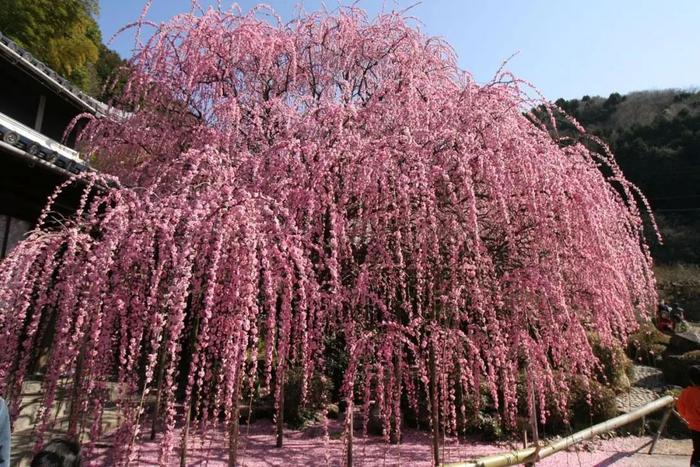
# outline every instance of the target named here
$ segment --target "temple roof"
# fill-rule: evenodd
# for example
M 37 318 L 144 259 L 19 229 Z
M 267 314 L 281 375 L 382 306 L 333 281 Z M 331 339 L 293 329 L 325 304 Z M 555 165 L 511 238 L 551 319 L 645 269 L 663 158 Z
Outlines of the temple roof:
M 84 93 L 74 85 L 54 71 L 48 66 L 36 58 L 29 52 L 8 37 L 0 33 L 0 54 L 4 56 L 11 61 L 38 80 L 59 94 L 70 100 L 87 112 L 97 115 L 104 115 L 114 110 L 110 106 Z

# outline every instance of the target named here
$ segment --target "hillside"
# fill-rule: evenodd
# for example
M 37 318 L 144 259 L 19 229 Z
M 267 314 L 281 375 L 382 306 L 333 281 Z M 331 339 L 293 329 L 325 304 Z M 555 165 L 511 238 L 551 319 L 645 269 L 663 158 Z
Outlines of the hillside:
M 609 144 L 626 176 L 639 187 L 648 198 L 664 236 L 664 245 L 653 244 L 653 255 L 658 263 L 700 263 L 700 92 L 684 90 L 664 90 L 636 92 L 623 96 L 615 92 L 606 98 L 585 96 L 581 99 L 557 100 L 556 104 L 574 117 L 590 132 L 601 137 Z M 565 132 L 568 125 L 559 123 Z
M 96 0 L 64 0 L 57 2 L 50 0 L 1 0 L 0 5 L 0 35 L 5 35 L 50 67 L 54 71 L 94 97 L 103 100 L 113 97 L 113 91 L 105 88 L 114 73 L 125 64 L 118 54 L 105 45 L 97 21 L 100 3 Z

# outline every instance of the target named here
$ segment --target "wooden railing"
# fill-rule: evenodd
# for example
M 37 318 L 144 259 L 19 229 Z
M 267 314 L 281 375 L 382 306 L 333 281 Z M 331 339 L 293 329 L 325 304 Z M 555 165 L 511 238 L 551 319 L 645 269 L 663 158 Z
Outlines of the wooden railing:
M 503 467 L 521 464 L 530 464 L 557 453 L 593 436 L 607 432 L 623 426 L 661 409 L 668 408 L 650 449 L 651 454 L 672 411 L 675 400 L 673 396 L 664 396 L 630 412 L 608 420 L 558 440 L 549 442 L 545 441 L 540 445 L 488 456 L 469 461 L 443 464 L 447 467 Z

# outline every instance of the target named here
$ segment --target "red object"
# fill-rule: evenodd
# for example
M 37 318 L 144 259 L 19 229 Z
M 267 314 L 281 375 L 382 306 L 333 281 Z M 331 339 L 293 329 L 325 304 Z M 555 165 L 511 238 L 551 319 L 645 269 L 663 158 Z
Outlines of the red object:
M 669 317 L 657 316 L 656 321 L 656 326 L 660 331 L 675 332 L 675 322 Z
M 691 430 L 700 431 L 700 386 L 689 386 L 682 391 L 676 403 L 677 409 L 679 413 L 686 421 Z

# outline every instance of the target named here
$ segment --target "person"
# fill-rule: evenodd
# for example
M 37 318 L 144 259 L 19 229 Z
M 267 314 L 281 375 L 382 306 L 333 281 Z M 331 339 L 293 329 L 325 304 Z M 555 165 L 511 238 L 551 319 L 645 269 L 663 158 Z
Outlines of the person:
M 673 332 L 674 328 L 674 323 L 671 318 L 671 314 L 672 308 L 662 300 L 660 304 L 658 305 L 655 323 L 658 329 L 663 332 Z
M 9 413 L 7 405 L 4 399 L 0 396 L 0 466 L 5 467 L 10 466 L 11 444 L 11 437 Z
M 46 444 L 40 452 L 35 455 L 31 463 L 31 467 L 79 467 L 82 465 L 79 444 L 73 441 L 61 439 L 55 439 Z
M 671 312 L 670 317 L 673 322 L 674 326 L 674 331 L 677 331 L 679 329 L 679 325 L 683 322 L 684 318 L 684 309 L 675 302 L 672 307 L 672 311 Z
M 686 422 L 690 430 L 693 446 L 693 450 L 690 462 L 691 467 L 700 467 L 700 366 L 693 366 L 689 369 L 688 374 L 690 385 L 683 390 L 679 396 L 676 403 L 677 410 Z

